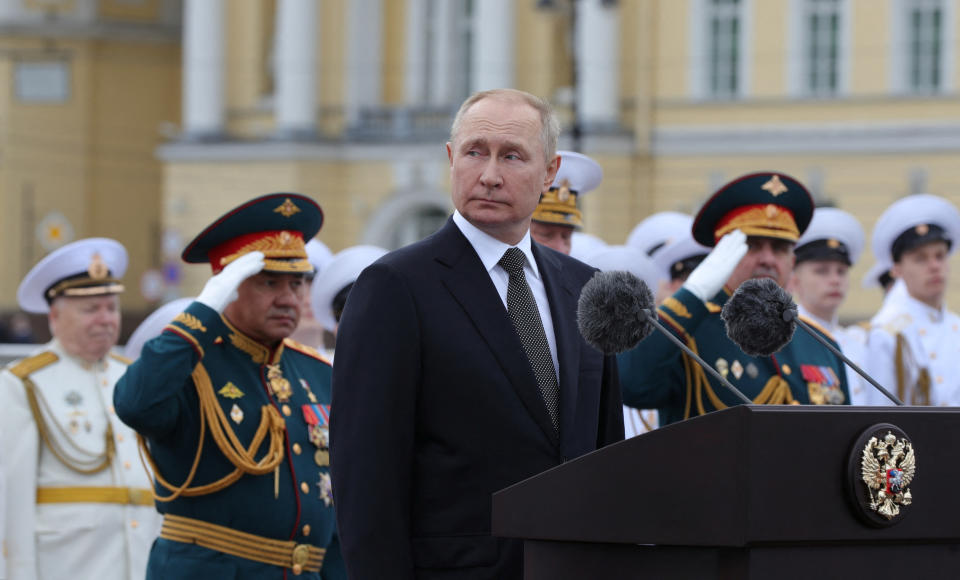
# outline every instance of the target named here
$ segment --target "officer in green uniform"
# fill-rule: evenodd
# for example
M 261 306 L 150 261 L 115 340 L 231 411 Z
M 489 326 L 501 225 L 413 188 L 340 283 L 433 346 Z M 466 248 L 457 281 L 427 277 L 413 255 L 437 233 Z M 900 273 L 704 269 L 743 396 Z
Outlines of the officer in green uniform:
M 318 204 L 303 195 L 283 193 L 263 196 L 231 210 L 199 234 L 181 254 L 186 263 L 210 262 L 214 274 L 198 297 L 155 338 L 145 344 L 140 357 L 118 382 L 114 399 L 117 415 L 140 434 L 144 452 L 156 475 L 155 492 L 164 520 L 160 536 L 151 550 L 147 578 L 287 578 L 291 574 L 310 579 L 346 577 L 338 549 L 329 473 L 328 430 L 331 367 L 317 352 L 288 338 L 297 325 L 306 287 L 304 276 L 312 270 L 303 244 L 319 231 L 323 216 Z
M 748 356 L 728 338 L 719 312 L 732 293 L 745 279 L 767 277 L 785 285 L 794 265 L 793 246 L 812 218 L 813 202 L 807 190 L 794 179 L 781 173 L 764 172 L 743 176 L 724 186 L 705 203 L 692 225 L 693 238 L 714 249 L 690 275 L 684 284 L 658 308 L 658 316 L 674 333 L 756 404 L 849 404 L 849 395 L 841 360 L 799 328 L 785 348 L 767 357 Z M 739 400 L 665 337 L 655 332 L 637 347 L 617 357 L 624 403 L 637 408 L 658 408 L 662 424 L 673 422 L 736 404 Z

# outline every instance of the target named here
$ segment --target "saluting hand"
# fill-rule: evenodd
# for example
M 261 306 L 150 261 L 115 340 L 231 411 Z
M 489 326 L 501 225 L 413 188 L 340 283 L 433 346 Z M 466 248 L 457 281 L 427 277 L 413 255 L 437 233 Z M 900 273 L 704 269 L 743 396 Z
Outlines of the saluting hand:
M 196 300 L 201 303 L 206 305 L 220 313 L 222 313 L 226 306 L 237 298 L 237 289 L 244 280 L 260 272 L 264 267 L 264 254 L 258 251 L 254 251 L 241 256 L 229 264 L 219 273 L 211 277 Z
M 716 295 L 733 273 L 740 261 L 748 252 L 747 236 L 739 228 L 727 234 L 721 238 L 714 248 L 693 272 L 689 276 L 682 286 L 705 303 Z

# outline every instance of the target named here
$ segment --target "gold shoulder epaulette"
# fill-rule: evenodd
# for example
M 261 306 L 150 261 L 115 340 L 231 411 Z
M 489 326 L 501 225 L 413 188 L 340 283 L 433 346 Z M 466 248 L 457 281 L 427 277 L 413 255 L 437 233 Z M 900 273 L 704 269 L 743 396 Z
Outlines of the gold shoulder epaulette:
M 111 358 L 127 365 L 133 364 L 133 360 L 119 354 L 111 352 L 108 356 Z
M 722 311 L 722 307 L 714 302 L 706 302 L 706 307 L 708 311 L 713 314 L 718 313 Z
M 329 365 L 330 361 L 323 356 L 319 351 L 314 348 L 289 338 L 284 338 L 284 345 L 287 347 L 321 361 Z
M 59 357 L 54 353 L 49 351 L 45 351 L 36 355 L 24 359 L 10 367 L 10 372 L 15 376 L 22 379 L 28 376 L 34 372 L 51 364 L 57 361 Z

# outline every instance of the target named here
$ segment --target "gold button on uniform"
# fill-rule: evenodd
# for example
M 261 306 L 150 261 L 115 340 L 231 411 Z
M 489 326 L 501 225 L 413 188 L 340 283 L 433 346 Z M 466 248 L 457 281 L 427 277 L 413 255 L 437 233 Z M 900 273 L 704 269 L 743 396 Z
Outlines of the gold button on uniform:
M 304 536 L 308 536 L 310 532 L 311 528 L 309 524 L 307 524 L 303 526 L 303 528 L 302 532 Z
M 301 485 L 301 490 L 305 493 L 309 493 L 309 486 L 306 482 L 302 482 Z
M 122 442 L 121 443 L 124 441 L 124 437 L 122 434 L 118 434 L 117 437 L 118 442 Z
M 285 416 L 290 416 L 292 412 L 290 406 L 285 404 L 282 408 L 282 411 Z
M 295 443 L 292 445 L 292 449 L 295 455 L 300 455 L 302 451 L 301 447 L 299 443 Z
M 935 360 L 937 357 L 936 352 L 932 352 L 928 355 L 931 360 Z
M 136 520 L 132 520 L 130 523 L 131 528 L 136 529 L 139 525 L 138 521 Z
M 130 461 L 125 461 L 123 465 L 124 465 L 124 468 L 129 470 L 131 468 L 131 464 Z
M 790 375 L 792 371 L 791 370 L 790 366 L 787 364 L 783 364 L 782 367 L 782 372 L 786 375 Z

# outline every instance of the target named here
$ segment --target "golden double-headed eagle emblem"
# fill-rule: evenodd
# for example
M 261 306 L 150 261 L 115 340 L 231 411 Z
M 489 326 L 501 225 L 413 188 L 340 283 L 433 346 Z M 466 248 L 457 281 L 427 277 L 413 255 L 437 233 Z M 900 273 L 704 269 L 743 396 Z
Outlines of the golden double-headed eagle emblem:
M 861 471 L 862 480 L 867 486 L 870 499 L 869 508 L 888 520 L 900 514 L 901 506 L 909 506 L 912 502 L 912 495 L 908 486 L 916 474 L 916 457 L 911 443 L 906 439 L 895 436 L 890 430 L 881 438 L 874 436 L 868 440 L 862 452 Z

